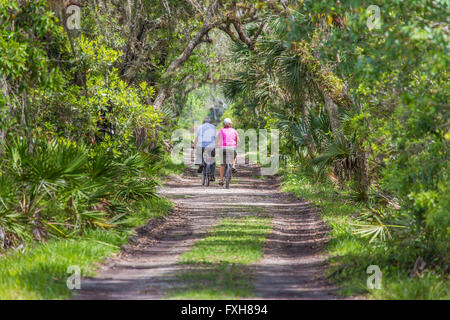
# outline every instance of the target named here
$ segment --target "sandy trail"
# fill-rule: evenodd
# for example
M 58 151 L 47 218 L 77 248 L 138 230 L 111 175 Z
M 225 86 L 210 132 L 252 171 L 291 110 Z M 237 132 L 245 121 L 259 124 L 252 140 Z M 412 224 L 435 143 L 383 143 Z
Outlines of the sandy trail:
M 93 278 L 82 279 L 82 288 L 74 299 L 164 299 L 169 289 L 180 285 L 175 276 L 182 271 L 183 265 L 177 264 L 180 255 L 189 250 L 196 241 L 205 237 L 208 231 L 223 218 L 262 214 L 272 217 L 273 230 L 267 239 L 264 250 L 264 257 L 257 263 L 248 267 L 253 273 L 254 296 L 246 298 L 291 299 L 333 299 L 335 289 L 326 283 L 323 275 L 325 257 L 319 252 L 326 240 L 326 227 L 317 214 L 308 204 L 290 196 L 279 192 L 277 177 L 259 177 L 260 168 L 255 165 L 244 165 L 239 167 L 229 190 L 212 183 L 208 189 L 200 185 L 200 179 L 191 167 L 182 177 L 172 177 L 159 192 L 170 198 L 176 205 L 174 212 L 167 217 L 150 221 L 148 225 L 140 229 L 138 233 L 119 255 L 110 259 L 98 270 L 98 274 Z

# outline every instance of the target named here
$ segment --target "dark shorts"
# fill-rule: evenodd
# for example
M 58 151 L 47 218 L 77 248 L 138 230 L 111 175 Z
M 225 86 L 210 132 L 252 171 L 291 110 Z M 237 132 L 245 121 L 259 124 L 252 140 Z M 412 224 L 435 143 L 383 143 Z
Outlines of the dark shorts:
M 206 147 L 202 147 L 202 157 L 204 161 L 209 158 L 205 155 L 209 155 L 213 163 L 210 163 L 215 165 L 215 149 L 213 148 Z M 202 162 L 203 164 L 203 161 Z
M 202 147 L 202 157 L 204 152 L 205 154 L 205 149 L 207 152 L 211 152 L 211 157 L 215 157 L 215 149 L 213 148 Z
M 223 149 L 222 156 L 222 162 L 220 162 L 224 165 L 228 163 L 226 162 L 233 162 L 236 157 L 237 157 L 237 153 L 236 149 Z

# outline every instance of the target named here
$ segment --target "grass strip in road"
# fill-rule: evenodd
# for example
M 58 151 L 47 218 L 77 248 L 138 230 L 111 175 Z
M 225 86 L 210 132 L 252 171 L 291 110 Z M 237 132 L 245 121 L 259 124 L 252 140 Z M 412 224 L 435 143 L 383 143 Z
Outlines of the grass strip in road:
M 211 235 L 195 243 L 192 249 L 181 256 L 180 263 L 185 265 L 184 271 L 178 275 L 177 287 L 170 292 L 168 298 L 175 299 L 236 299 L 244 297 L 251 297 L 253 293 L 251 281 L 253 276 L 247 266 L 259 260 L 263 255 L 263 248 L 266 237 L 271 230 L 271 219 L 266 217 L 243 217 L 241 218 L 226 218 L 217 226 L 213 228 Z

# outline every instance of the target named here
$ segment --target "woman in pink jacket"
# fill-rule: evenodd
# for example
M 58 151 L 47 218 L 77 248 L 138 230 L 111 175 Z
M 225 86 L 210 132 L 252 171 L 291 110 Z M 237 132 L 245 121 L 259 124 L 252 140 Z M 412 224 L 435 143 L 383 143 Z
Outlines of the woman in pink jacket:
M 236 148 L 240 145 L 240 141 L 239 136 L 237 131 L 231 127 L 232 123 L 231 119 L 227 118 L 224 121 L 224 128 L 220 130 L 217 136 L 216 141 L 216 145 L 223 150 L 222 153 L 222 163 L 220 169 L 220 179 L 219 184 L 223 186 L 224 171 L 225 173 L 225 166 L 227 162 L 227 154 L 229 158 L 234 155 L 233 164 L 233 171 L 235 171 L 237 158 L 237 153 Z

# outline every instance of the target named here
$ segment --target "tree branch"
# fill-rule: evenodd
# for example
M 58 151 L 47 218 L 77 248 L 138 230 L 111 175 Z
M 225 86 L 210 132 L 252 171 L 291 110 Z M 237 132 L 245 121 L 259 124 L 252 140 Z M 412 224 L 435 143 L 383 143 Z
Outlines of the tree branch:
M 232 22 L 232 23 L 235 29 L 239 36 L 239 39 L 243 42 L 252 50 L 254 50 L 254 42 L 248 37 L 246 33 L 243 29 L 241 25 L 240 21 L 236 20 Z
M 201 43 L 203 38 L 209 31 L 215 27 L 219 26 L 223 21 L 214 17 L 217 7 L 217 1 L 214 1 L 209 7 L 205 18 L 202 27 L 196 34 L 189 42 L 183 51 L 176 59 L 171 62 L 164 75 L 163 78 L 167 79 L 170 78 L 177 69 L 186 62 L 186 61 L 191 55 L 194 49 Z M 157 96 L 154 102 L 155 109 L 160 110 L 168 94 L 168 87 L 162 87 L 159 91 Z
M 219 29 L 225 32 L 230 37 L 233 42 L 238 42 L 239 40 L 239 38 L 238 38 L 230 27 L 230 24 L 225 24 L 227 25 L 223 25 L 219 26 Z

